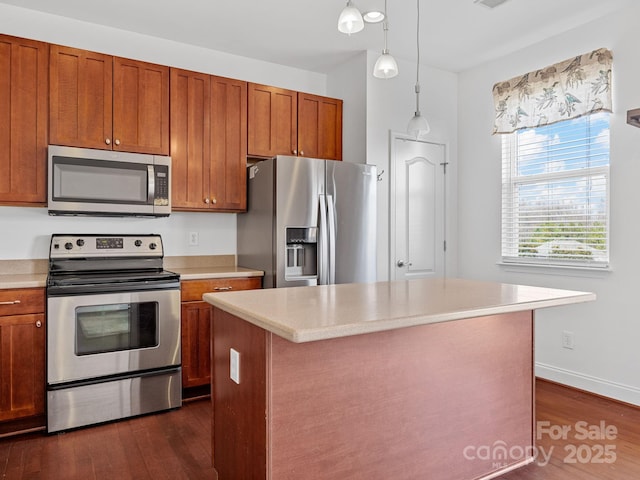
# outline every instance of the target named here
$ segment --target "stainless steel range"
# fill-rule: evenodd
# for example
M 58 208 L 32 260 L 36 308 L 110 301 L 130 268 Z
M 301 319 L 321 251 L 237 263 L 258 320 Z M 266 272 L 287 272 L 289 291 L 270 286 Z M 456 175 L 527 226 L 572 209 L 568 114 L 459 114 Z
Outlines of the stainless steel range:
M 160 235 L 74 235 L 54 234 L 51 238 L 47 287 L 47 431 L 53 432 L 177 407 L 181 406 L 180 291 L 180 275 L 163 270 L 163 245 Z

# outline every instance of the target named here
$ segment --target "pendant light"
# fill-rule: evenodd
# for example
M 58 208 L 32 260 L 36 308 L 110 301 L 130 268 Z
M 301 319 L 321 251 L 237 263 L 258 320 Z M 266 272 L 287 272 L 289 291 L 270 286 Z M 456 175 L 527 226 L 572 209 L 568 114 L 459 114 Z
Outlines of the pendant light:
M 364 23 L 363 18 L 359 10 L 353 5 L 351 0 L 348 0 L 338 19 L 338 30 L 343 33 L 350 35 L 361 31 L 364 27 Z
M 417 67 L 415 91 L 416 95 L 416 109 L 414 117 L 409 122 L 407 129 L 409 135 L 417 139 L 429 133 L 430 127 L 425 117 L 420 114 L 419 99 L 420 88 L 419 81 L 420 59 L 420 43 L 419 39 L 420 19 L 420 15 L 419 0 L 416 0 L 417 6 L 417 27 L 416 31 L 417 43 Z
M 394 57 L 389 54 L 387 43 L 388 22 L 387 9 L 387 1 L 385 0 L 384 21 L 383 25 L 384 37 L 384 48 L 381 55 L 377 60 L 374 66 L 373 75 L 378 78 L 383 78 L 385 79 L 392 78 L 398 75 L 398 67 Z

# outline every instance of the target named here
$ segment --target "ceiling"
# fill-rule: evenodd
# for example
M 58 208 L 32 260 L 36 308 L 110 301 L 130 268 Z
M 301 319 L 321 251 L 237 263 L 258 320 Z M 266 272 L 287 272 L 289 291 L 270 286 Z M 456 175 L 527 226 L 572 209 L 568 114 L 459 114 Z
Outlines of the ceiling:
M 383 50 L 383 33 L 381 24 L 366 26 L 363 32 L 349 36 L 337 32 L 337 17 L 347 1 L 341 0 L 177 0 L 111 0 L 107 1 L 67 0 L 0 0 L 3 3 L 112 27 L 312 71 L 324 73 L 363 50 Z M 573 28 L 631 4 L 633 0 L 511 0 L 491 10 L 470 0 L 420 0 L 421 18 L 420 25 L 421 63 L 454 72 L 460 72 Z M 416 2 L 411 0 L 388 0 L 389 31 L 388 42 L 390 53 L 397 58 L 416 62 Z M 361 11 L 384 8 L 384 0 L 354 0 Z

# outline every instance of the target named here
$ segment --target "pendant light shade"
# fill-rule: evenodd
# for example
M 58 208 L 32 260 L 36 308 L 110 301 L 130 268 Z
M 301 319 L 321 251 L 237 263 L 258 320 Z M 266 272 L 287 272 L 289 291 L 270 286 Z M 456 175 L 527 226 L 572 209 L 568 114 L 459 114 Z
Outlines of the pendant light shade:
M 377 60 L 374 67 L 373 75 L 378 78 L 383 78 L 385 79 L 392 78 L 398 75 L 398 67 L 394 57 L 389 54 L 387 50 L 383 50 L 382 54 Z
M 338 30 L 343 33 L 350 35 L 361 31 L 364 27 L 364 23 L 363 18 L 359 10 L 352 4 L 351 0 L 347 0 L 347 4 L 341 13 L 338 20 Z
M 422 116 L 420 112 L 419 100 L 420 88 L 419 80 L 420 62 L 420 48 L 419 37 L 420 15 L 419 0 L 416 0 L 417 6 L 417 26 L 416 30 L 417 46 L 417 55 L 416 78 L 415 92 L 416 96 L 416 107 L 414 116 L 409 122 L 407 129 L 407 133 L 414 138 L 418 139 L 429 133 L 430 127 L 425 117 Z
M 425 117 L 420 114 L 420 112 L 416 112 L 413 118 L 409 122 L 407 129 L 407 133 L 414 138 L 418 139 L 422 137 L 430 132 L 430 127 Z
M 396 61 L 389 53 L 387 42 L 388 26 L 387 5 L 387 1 L 385 0 L 385 6 L 384 15 L 385 17 L 383 25 L 384 39 L 384 48 L 381 55 L 376 61 L 373 72 L 374 77 L 386 79 L 394 77 L 398 75 L 398 67 Z

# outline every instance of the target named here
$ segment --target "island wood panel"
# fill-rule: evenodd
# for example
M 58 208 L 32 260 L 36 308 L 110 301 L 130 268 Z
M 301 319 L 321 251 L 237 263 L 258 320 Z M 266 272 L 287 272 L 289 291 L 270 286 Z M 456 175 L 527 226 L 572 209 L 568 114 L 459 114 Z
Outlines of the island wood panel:
M 243 478 L 306 479 L 346 478 L 355 479 L 384 478 L 458 480 L 481 478 L 529 462 L 530 458 L 512 458 L 499 465 L 492 459 L 465 459 L 465 447 L 492 447 L 495 443 L 524 448 L 533 445 L 533 315 L 531 311 L 474 318 L 301 344 L 292 343 L 214 308 L 214 465 L 221 479 L 233 478 L 234 469 L 249 464 L 255 469 Z M 241 355 L 240 386 L 229 381 L 229 350 L 233 346 Z M 267 441 L 262 436 L 263 401 L 267 412 Z M 268 451 L 266 476 L 261 472 L 263 450 Z
M 212 351 L 212 367 L 211 365 L 213 414 L 212 421 L 212 444 L 213 464 L 219 480 L 246 479 L 254 480 L 267 478 L 267 442 L 268 434 L 265 413 L 267 409 L 267 369 L 268 361 L 267 339 L 271 337 L 270 333 L 217 308 L 213 308 Z M 230 379 L 230 347 L 240 352 L 240 385 Z

